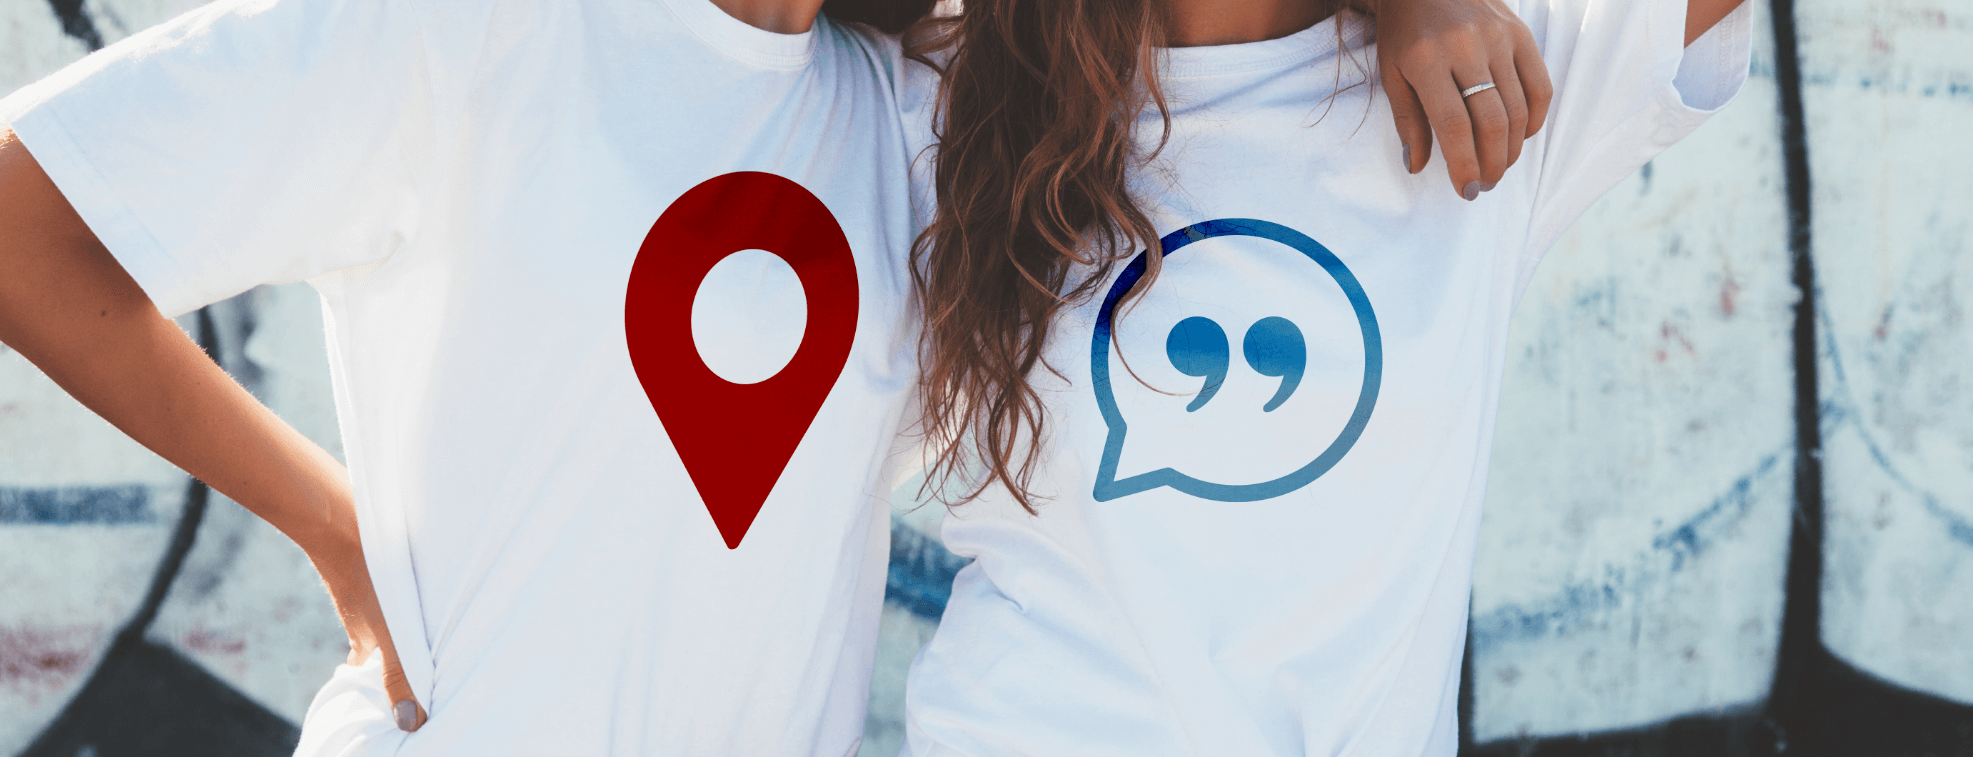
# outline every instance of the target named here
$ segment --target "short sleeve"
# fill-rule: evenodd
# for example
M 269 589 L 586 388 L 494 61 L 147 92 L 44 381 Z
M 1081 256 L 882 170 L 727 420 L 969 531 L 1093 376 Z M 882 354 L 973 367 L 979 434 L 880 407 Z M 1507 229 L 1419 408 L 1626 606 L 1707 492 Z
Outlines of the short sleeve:
M 1520 11 L 1535 37 L 1556 87 L 1549 122 L 1538 138 L 1543 139 L 1527 254 L 1538 257 L 1598 198 L 1646 162 L 1694 130 L 1735 96 L 1748 77 L 1751 49 L 1753 0 L 1746 0 L 1691 45 L 1684 45 L 1686 0 L 1522 0 Z
M 166 315 L 177 315 L 262 284 L 284 283 L 386 259 L 406 240 L 417 223 L 423 178 L 431 161 L 432 99 L 420 25 L 402 0 L 222 0 L 116 43 L 0 101 L 0 115 L 100 239 Z

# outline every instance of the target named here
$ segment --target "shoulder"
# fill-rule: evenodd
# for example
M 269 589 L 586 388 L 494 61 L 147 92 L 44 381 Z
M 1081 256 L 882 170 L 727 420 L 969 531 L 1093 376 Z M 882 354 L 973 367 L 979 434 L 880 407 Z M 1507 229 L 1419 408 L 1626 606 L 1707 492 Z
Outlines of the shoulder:
M 832 18 L 826 15 L 818 15 L 815 26 L 820 47 L 848 65 L 874 71 L 894 91 L 901 86 L 905 70 L 903 46 L 897 35 L 886 33 L 869 24 Z

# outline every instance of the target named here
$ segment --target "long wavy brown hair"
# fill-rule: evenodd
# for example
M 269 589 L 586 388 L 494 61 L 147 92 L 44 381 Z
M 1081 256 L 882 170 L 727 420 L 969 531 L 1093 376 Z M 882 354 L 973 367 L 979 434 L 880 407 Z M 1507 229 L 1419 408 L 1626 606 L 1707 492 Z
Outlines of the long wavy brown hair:
M 994 485 L 1002 486 L 1031 514 L 1038 501 L 1029 484 L 1047 432 L 1043 401 L 1027 379 L 1037 369 L 1055 371 L 1042 360 L 1051 323 L 1063 308 L 1087 298 L 1120 262 L 1142 248 L 1162 253 L 1154 225 L 1128 189 L 1128 176 L 1161 151 L 1170 135 L 1170 113 L 1157 78 L 1157 46 L 1165 40 L 1164 0 L 964 0 L 963 11 L 924 19 L 908 33 L 908 54 L 941 72 L 933 159 L 936 208 L 929 226 L 915 239 L 911 253 L 913 284 L 926 318 L 921 344 L 922 428 L 932 455 L 924 489 L 949 506 L 972 500 Z M 1154 108 L 1163 128 L 1149 144 L 1135 138 L 1136 122 Z M 1128 297 L 1142 296 L 1158 275 L 1162 254 L 1146 254 L 1146 273 Z
M 930 19 L 913 31 L 911 52 L 923 63 L 944 56 L 935 130 L 938 140 L 933 156 L 936 211 L 910 251 L 914 290 L 924 310 L 920 370 L 923 428 L 932 456 L 926 487 L 948 505 L 969 501 L 998 483 L 1032 513 L 1036 503 L 1028 487 L 1046 427 L 1042 401 L 1026 379 L 1041 363 L 1051 321 L 1064 306 L 1088 295 L 1120 259 L 1159 239 L 1150 220 L 1125 188 L 1129 172 L 1148 158 L 1133 137 L 1134 124 L 1148 106 L 1170 118 L 1155 78 L 1155 42 L 1164 38 L 1158 0 L 967 0 L 962 13 Z M 1160 255 L 1150 255 L 1146 283 L 1156 276 Z M 1071 282 L 1074 265 L 1088 270 Z

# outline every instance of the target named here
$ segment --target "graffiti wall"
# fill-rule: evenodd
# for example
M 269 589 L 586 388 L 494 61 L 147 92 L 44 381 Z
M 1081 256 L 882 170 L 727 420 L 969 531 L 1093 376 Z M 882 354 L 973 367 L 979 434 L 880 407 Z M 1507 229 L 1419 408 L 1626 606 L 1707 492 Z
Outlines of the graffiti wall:
M 1549 254 L 1516 315 L 1474 590 L 1462 706 L 1464 750 L 1475 754 L 1973 754 L 1973 267 L 1973 162 L 1963 138 L 1973 118 L 1973 0 L 1748 0 L 1761 5 L 1753 77 L 1731 108 L 1611 192 Z M 73 402 L 17 355 L 0 348 L 0 755 L 286 754 L 308 701 L 346 650 L 326 597 L 300 552 L 242 508 L 204 489 Z M 304 284 L 258 289 L 179 321 L 233 375 L 305 434 L 338 452 L 316 297 Z M 893 755 L 902 740 L 903 670 L 937 625 L 958 560 L 938 543 L 939 510 L 900 500 L 864 755 Z M 8 92 L 114 40 L 197 4 L 197 0 L 0 0 L 0 92 Z

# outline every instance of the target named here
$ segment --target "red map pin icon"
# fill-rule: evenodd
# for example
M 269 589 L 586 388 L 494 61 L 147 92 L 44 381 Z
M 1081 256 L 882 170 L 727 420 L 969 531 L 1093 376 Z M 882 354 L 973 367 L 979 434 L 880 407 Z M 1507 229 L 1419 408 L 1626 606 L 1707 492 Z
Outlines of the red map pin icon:
M 737 548 L 840 375 L 848 359 L 855 332 L 859 298 L 854 257 L 839 223 L 820 200 L 792 180 L 762 172 L 734 172 L 706 180 L 683 194 L 660 215 L 640 247 L 628 281 L 625 308 L 625 337 L 634 370 L 728 548 Z M 699 286 L 716 263 L 731 254 L 753 248 L 780 256 L 797 273 L 807 301 L 806 327 L 794 356 L 778 373 L 756 384 L 735 384 L 718 377 L 701 359 L 691 330 L 691 312 Z

